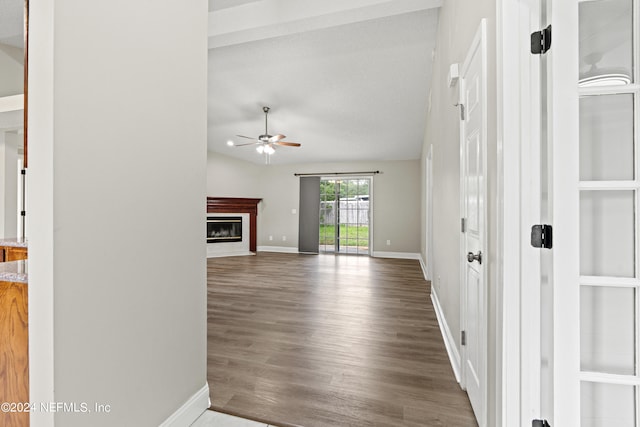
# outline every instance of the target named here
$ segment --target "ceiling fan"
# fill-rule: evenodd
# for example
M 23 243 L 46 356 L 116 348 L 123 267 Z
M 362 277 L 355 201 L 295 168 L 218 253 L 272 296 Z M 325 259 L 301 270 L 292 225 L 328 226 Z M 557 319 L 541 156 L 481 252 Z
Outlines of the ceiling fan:
M 258 153 L 266 155 L 267 162 L 269 162 L 269 156 L 275 152 L 276 147 L 288 146 L 289 147 L 300 147 L 301 143 L 282 141 L 286 136 L 281 134 L 271 135 L 268 132 L 268 114 L 270 110 L 270 107 L 266 106 L 262 108 L 265 115 L 265 133 L 255 138 L 242 135 L 235 135 L 238 137 L 252 140 L 256 142 L 240 144 L 236 144 L 229 140 L 228 145 L 239 147 L 243 146 L 256 145 L 256 149 Z

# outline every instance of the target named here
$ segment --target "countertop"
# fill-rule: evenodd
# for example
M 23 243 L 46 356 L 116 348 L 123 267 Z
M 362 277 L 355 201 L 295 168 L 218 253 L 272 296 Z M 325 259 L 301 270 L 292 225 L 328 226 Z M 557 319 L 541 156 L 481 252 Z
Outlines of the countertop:
M 2 238 L 4 239 L 0 239 L 0 246 L 11 247 L 22 247 L 26 248 L 28 246 L 27 241 L 21 238 Z
M 28 277 L 27 272 L 28 260 L 19 260 L 21 261 L 0 262 L 0 281 L 16 282 L 21 283 L 28 283 Z

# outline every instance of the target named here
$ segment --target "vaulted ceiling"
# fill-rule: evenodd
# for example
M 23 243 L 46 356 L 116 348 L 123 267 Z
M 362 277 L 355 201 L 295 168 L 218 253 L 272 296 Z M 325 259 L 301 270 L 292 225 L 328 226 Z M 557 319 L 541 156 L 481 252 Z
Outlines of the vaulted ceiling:
M 263 106 L 270 106 L 269 134 L 287 134 L 286 140 L 302 143 L 300 148 L 280 147 L 270 160 L 275 164 L 334 161 L 418 159 L 423 140 L 439 5 L 442 0 L 301 0 L 209 0 L 209 67 L 208 150 L 262 164 L 264 160 L 252 146 L 228 147 L 229 140 L 239 143 L 251 141 L 237 138 L 237 134 L 255 137 L 264 133 Z

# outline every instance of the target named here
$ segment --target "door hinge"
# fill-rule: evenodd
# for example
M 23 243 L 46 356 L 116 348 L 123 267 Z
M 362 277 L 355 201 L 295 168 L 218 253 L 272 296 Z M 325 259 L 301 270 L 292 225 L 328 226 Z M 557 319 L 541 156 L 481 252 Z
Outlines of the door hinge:
M 545 248 L 550 249 L 552 248 L 553 240 L 552 226 L 544 224 L 537 224 L 532 226 L 531 233 L 531 245 L 536 248 Z
M 20 213 L 20 215 L 24 217 L 25 215 L 26 217 L 26 211 L 22 210 Z
M 462 346 L 466 346 L 466 331 L 462 330 L 464 331 L 461 331 L 461 344 Z
M 465 109 L 465 105 L 463 104 L 459 104 L 460 108 L 460 118 L 463 122 L 465 120 L 466 114 Z
M 21 169 L 21 173 L 22 175 L 26 175 L 26 169 Z
M 532 427 L 551 427 L 547 420 L 533 420 L 532 425 Z
M 461 231 L 463 234 L 466 230 L 466 220 L 465 218 L 461 218 Z
M 544 54 L 551 49 L 552 33 L 552 26 L 550 25 L 542 30 L 531 33 L 531 54 Z

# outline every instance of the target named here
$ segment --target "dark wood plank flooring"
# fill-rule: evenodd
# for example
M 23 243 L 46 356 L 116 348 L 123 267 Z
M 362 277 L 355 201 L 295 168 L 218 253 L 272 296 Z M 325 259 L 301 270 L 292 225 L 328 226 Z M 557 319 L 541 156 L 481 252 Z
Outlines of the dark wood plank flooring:
M 325 427 L 350 426 L 435 426 L 467 427 L 476 425 L 468 399 L 454 378 L 429 296 L 429 282 L 424 281 L 418 261 L 348 256 L 260 253 L 255 256 L 208 259 L 208 374 L 212 407 L 222 411 L 283 426 Z

